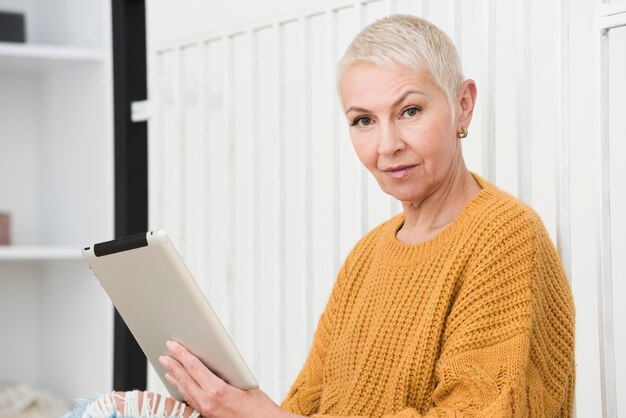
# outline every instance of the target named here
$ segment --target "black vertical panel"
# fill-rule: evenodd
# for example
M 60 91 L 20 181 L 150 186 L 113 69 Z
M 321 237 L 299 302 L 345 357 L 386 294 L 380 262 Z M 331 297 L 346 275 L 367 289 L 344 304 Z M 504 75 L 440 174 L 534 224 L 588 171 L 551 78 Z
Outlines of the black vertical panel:
M 147 231 L 148 220 L 147 122 L 133 123 L 130 119 L 130 108 L 133 101 L 145 100 L 147 95 L 146 33 L 144 0 L 112 0 L 114 101 L 115 187 L 115 236 L 119 237 Z M 116 310 L 114 325 L 114 360 L 113 383 L 116 390 L 146 389 L 146 358 Z

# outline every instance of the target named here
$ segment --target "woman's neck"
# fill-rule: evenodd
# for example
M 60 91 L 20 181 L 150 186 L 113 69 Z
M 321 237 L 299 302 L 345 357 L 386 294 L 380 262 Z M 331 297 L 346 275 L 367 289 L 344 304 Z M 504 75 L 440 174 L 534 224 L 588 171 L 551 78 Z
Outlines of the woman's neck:
M 481 187 L 474 178 L 461 160 L 460 164 L 450 174 L 437 190 L 427 196 L 420 202 L 403 202 L 405 220 L 403 225 L 397 234 L 397 238 L 401 241 L 408 244 L 417 244 L 433 238 L 455 220 L 462 211 L 466 204 L 480 192 Z

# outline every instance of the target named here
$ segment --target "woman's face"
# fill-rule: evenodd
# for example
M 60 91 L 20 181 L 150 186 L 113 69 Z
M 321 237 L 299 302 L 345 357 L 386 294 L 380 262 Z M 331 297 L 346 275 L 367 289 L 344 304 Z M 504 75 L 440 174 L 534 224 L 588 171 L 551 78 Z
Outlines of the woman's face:
M 404 202 L 420 203 L 445 183 L 462 159 L 457 132 L 461 130 L 453 116 L 446 94 L 433 80 L 428 72 L 411 70 L 401 66 L 389 67 L 366 63 L 356 63 L 346 69 L 340 82 L 340 95 L 349 125 L 349 130 L 353 145 L 360 160 L 375 177 L 383 191 Z

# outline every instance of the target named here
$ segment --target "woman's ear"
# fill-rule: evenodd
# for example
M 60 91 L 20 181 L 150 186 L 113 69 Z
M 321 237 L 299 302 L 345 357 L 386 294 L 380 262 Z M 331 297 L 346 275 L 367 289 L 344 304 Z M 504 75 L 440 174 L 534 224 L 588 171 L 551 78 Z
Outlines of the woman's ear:
M 467 79 L 460 85 L 457 95 L 457 127 L 456 125 L 457 132 L 461 132 L 463 128 L 468 129 L 471 121 L 476 101 L 477 91 L 476 83 L 471 79 Z

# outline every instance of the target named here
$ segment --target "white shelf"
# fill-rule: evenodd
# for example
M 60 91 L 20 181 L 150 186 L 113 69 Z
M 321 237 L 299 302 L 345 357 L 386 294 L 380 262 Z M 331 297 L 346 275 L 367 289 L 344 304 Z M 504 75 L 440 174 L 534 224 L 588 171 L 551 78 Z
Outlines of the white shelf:
M 0 246 L 0 261 L 34 261 L 57 260 L 80 260 L 82 257 L 80 246 L 72 247 L 48 246 Z
M 92 64 L 102 62 L 104 58 L 104 54 L 99 50 L 69 47 L 33 44 L 24 44 L 0 42 L 0 71 L 38 73 L 48 71 L 52 69 L 74 66 L 82 64 Z

